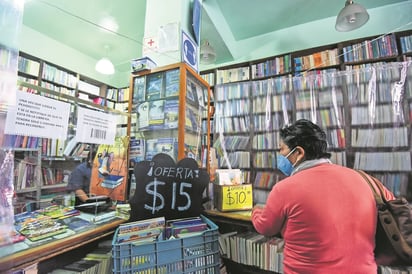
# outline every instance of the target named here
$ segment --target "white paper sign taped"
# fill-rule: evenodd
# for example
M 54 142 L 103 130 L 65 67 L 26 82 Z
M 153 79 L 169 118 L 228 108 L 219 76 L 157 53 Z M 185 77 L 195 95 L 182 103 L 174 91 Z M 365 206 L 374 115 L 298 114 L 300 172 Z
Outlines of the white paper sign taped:
M 115 139 L 116 131 L 117 120 L 115 115 L 108 114 L 101 112 L 79 107 L 78 110 L 77 128 L 75 137 L 77 142 L 91 143 L 98 144 L 105 144 L 112 145 Z
M 5 134 L 12 134 L 36 137 L 66 140 L 67 136 L 69 115 L 70 113 L 70 104 L 38 95 L 19 91 L 16 91 L 16 104 L 9 107 L 7 114 L 5 129 Z

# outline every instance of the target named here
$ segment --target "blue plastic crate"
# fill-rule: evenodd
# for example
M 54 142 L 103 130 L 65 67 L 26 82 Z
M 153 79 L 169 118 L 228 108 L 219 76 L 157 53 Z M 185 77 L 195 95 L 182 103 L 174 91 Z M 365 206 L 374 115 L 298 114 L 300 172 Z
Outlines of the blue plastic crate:
M 219 270 L 220 258 L 218 240 L 218 226 L 202 215 L 201 218 L 207 223 L 209 228 L 198 235 L 182 238 L 145 243 L 117 243 L 118 228 L 116 231 L 112 243 L 113 273 L 132 274 L 136 273 L 147 274 L 191 273 L 212 274 L 220 274 Z

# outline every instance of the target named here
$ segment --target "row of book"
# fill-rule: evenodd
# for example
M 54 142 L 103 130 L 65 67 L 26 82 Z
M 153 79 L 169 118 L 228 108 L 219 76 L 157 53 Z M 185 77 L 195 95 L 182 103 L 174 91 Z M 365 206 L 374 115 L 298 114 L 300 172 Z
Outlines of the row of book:
M 43 81 L 42 83 L 41 81 L 41 87 L 58 92 L 58 93 L 67 95 L 71 96 L 75 96 L 76 92 L 74 88 L 68 88 L 64 86 L 59 86 L 52 83 Z M 62 100 L 62 98 L 58 96 L 52 96 L 54 95 L 44 93 L 43 95 L 47 97 L 57 99 Z
M 19 214 L 15 216 L 15 223 L 16 231 L 22 235 L 31 242 L 27 242 L 27 244 L 32 245 L 39 241 L 49 238 L 59 234 L 65 233 L 67 230 L 67 226 L 56 219 L 44 214 L 41 214 L 38 210 L 33 212 L 26 212 Z
M 150 160 L 157 154 L 162 153 L 167 154 L 173 158 L 173 159 L 177 160 L 178 144 L 177 138 L 168 137 L 162 138 L 147 139 L 131 137 L 129 145 L 129 158 L 132 163 L 136 163 L 145 160 Z M 206 157 L 204 149 L 195 145 L 191 145 L 186 143 L 184 145 L 184 151 L 185 157 L 192 158 L 199 162 L 199 166 L 206 166 L 206 163 L 202 164 L 206 159 Z
M 5 134 L 2 146 L 5 147 L 21 148 L 26 149 L 34 149 L 41 148 L 41 153 L 42 157 L 61 157 L 65 156 L 82 158 L 86 157 L 89 150 L 89 145 L 87 144 L 76 142 L 73 137 L 68 141 L 58 139 L 54 139 L 35 137 L 19 135 L 15 135 Z
M 272 132 L 258 133 L 253 136 L 252 144 L 252 148 L 255 150 L 269 150 L 277 149 L 278 147 L 279 133 L 279 131 L 275 131 L 277 132 Z
M 77 81 L 77 76 L 74 74 L 69 73 L 66 71 L 61 70 L 54 66 L 46 63 L 43 64 L 42 77 L 43 79 L 63 85 L 68 87 L 75 88 L 77 84 L 78 80 Z
M 233 82 L 240 81 L 249 80 L 250 71 L 250 67 L 241 67 L 237 68 L 227 69 L 222 70 L 218 69 L 216 73 L 217 84 L 220 84 Z
M 339 56 L 343 55 L 344 62 L 352 62 L 373 59 L 388 56 L 394 56 L 398 54 L 396 44 L 396 38 L 394 34 L 391 34 L 371 40 L 366 40 L 362 42 L 343 47 L 342 52 L 338 54 L 338 49 L 333 50 L 330 57 L 327 57 L 327 51 L 315 53 L 304 57 L 298 57 L 297 64 L 295 61 L 295 71 L 300 71 L 315 67 L 318 68 L 332 64 L 336 65 L 339 60 Z M 251 65 L 252 73 L 252 79 L 282 74 L 292 71 L 290 63 L 290 54 L 276 57 L 260 63 Z M 235 68 L 224 70 L 219 70 L 216 76 L 217 80 L 217 84 L 227 83 L 237 81 L 249 80 L 246 76 L 248 67 Z M 412 51 L 412 35 L 400 37 L 400 45 L 402 53 L 408 53 Z M 203 75 L 210 85 L 214 85 L 215 78 L 213 72 Z M 301 63 L 307 63 L 306 67 Z M 283 71 L 281 64 L 283 60 Z
M 107 91 L 106 98 L 113 101 L 120 102 L 128 101 L 129 99 L 129 88 L 123 88 L 117 89 L 109 88 Z
M 273 59 L 267 60 L 263 62 L 251 65 L 252 73 L 252 79 L 282 74 L 286 73 L 291 72 L 292 68 L 291 61 L 291 54 L 287 54 L 285 55 L 280 57 L 276 57 Z
M 412 35 L 407 36 L 401 37 L 400 38 L 401 49 L 402 53 L 408 53 L 412 52 Z
M 386 173 L 384 174 L 380 173 L 374 174 L 370 173 L 377 178 L 397 197 L 406 197 L 407 195 L 409 186 L 408 185 L 408 174 L 406 173 L 394 174 Z
M 68 182 L 68 178 L 70 174 L 70 170 L 65 170 L 62 168 L 60 168 L 42 167 L 43 183 L 43 185 L 54 185 Z
M 381 170 L 404 172 L 408 172 L 412 169 L 411 162 L 411 151 L 392 151 L 388 152 L 355 152 L 354 168 L 359 169 L 370 171 L 383 171 Z
M 218 166 L 222 168 L 250 168 L 250 152 L 248 151 L 234 151 L 236 152 L 232 152 L 226 153 L 224 157 L 219 157 L 218 160 Z
M 375 124 L 391 123 L 393 124 L 404 123 L 403 114 L 395 115 L 392 105 L 386 104 L 388 105 L 376 105 L 373 113 L 370 112 L 370 108 L 367 106 L 357 106 L 351 108 L 351 125 L 368 125 L 372 123 Z
M 147 76 L 143 76 L 134 78 L 133 102 L 135 103 L 144 101 L 149 100 L 153 100 L 172 96 L 176 96 L 179 94 L 180 72 L 177 68 L 176 70 L 170 70 L 163 73 L 152 74 Z
M 27 74 L 37 77 L 38 77 L 40 69 L 40 62 L 28 59 L 24 57 L 20 56 L 18 58 L 18 71 Z
M 215 82 L 215 75 L 212 71 L 211 73 L 202 74 L 201 76 L 210 86 L 214 86 Z
M 283 239 L 276 237 L 266 237 L 253 231 L 246 232 L 230 232 L 219 235 L 219 245 L 221 254 L 229 259 L 242 264 L 253 266 L 255 266 L 261 269 L 278 273 L 283 273 L 283 249 L 284 243 Z
M 243 115 L 249 113 L 250 109 L 250 100 L 247 98 L 244 98 L 240 99 L 235 99 L 228 101 L 220 101 L 215 103 L 215 114 L 217 117 L 221 117 L 234 116 Z
M 373 59 L 384 57 L 394 56 L 398 55 L 398 53 L 395 34 L 392 33 L 372 40 L 366 40 L 360 43 L 357 43 L 349 46 L 343 47 L 343 54 L 344 62 L 355 62 Z
M 338 56 L 339 56 L 337 47 L 334 49 L 330 50 L 326 50 L 312 54 L 304 56 L 296 57 L 293 59 L 293 63 L 294 71 L 300 71 L 307 70 L 329 66 L 337 65 L 339 64 L 339 60 Z
M 271 192 L 266 189 L 253 188 L 253 200 L 254 204 L 266 204 L 266 201 L 270 193 Z
M 208 225 L 199 217 L 195 217 L 172 220 L 167 220 L 163 217 L 157 217 L 148 219 L 120 224 L 114 239 L 115 244 L 122 244 L 126 243 L 141 244 L 150 242 L 167 240 L 169 239 L 182 238 L 190 236 L 199 235 L 204 231 L 208 229 Z
M 409 142 L 408 130 L 406 126 L 398 126 L 400 127 L 376 128 L 367 128 L 369 129 L 361 128 L 353 128 L 351 132 L 351 137 L 352 147 L 407 147 Z
M 249 98 L 250 94 L 250 86 L 252 85 L 248 82 L 240 82 L 238 83 L 231 83 L 223 85 L 219 85 L 215 87 L 214 96 L 215 98 L 215 102 L 222 101 L 245 98 Z
M 26 148 L 33 149 L 37 148 L 41 145 L 42 139 L 43 138 L 37 137 L 25 136 L 21 135 L 5 134 L 4 136 L 3 143 L 2 147 Z
M 250 130 L 251 123 L 249 115 L 243 115 L 245 116 L 233 117 L 215 117 L 214 121 L 215 125 L 214 126 L 217 132 L 226 133 L 247 132 L 251 131 Z
M 253 154 L 253 166 L 257 168 L 269 168 L 273 169 L 277 167 L 276 156 L 276 152 L 274 151 L 258 151 Z
M 29 189 L 37 187 L 39 183 L 41 177 L 40 172 L 40 166 L 39 166 L 36 158 L 30 157 L 25 157 L 25 159 L 18 161 L 17 165 L 15 165 L 14 180 L 14 185 L 16 190 L 19 191 L 26 189 Z
M 269 113 L 265 114 L 254 114 L 253 117 L 253 127 L 255 131 L 262 132 L 275 130 L 279 130 L 285 126 L 287 121 L 285 118 L 284 113 Z M 287 115 L 287 119 L 289 119 L 289 115 Z
M 253 184 L 256 187 L 260 188 L 271 189 L 278 180 L 279 182 L 279 174 L 273 173 L 275 172 L 258 171 L 255 176 L 255 178 Z
M 270 95 L 256 96 L 253 98 L 252 105 L 252 109 L 254 113 L 269 113 L 278 112 L 286 110 L 291 111 L 292 109 L 292 99 L 291 94 L 287 93 L 284 93 L 280 95 Z
M 146 101 L 157 100 L 164 98 L 175 97 L 179 96 L 180 86 L 180 69 L 175 69 L 164 72 L 134 78 L 133 103 L 136 104 Z M 193 104 L 205 106 L 208 98 L 207 89 L 203 89 L 199 83 L 189 77 L 186 84 L 186 98 Z
M 71 274 L 75 273 L 84 274 L 109 274 L 113 273 L 112 270 L 113 267 L 112 262 L 111 247 L 104 246 L 100 246 L 88 253 L 81 259 L 65 265 L 56 269 L 52 270 L 49 274 Z
M 229 150 L 245 150 L 250 147 L 249 146 L 250 137 L 248 136 L 223 136 L 223 135 L 218 138 L 217 137 L 213 145 L 217 150 L 218 153 L 222 153 L 223 148 L 224 149 Z
M 347 162 L 346 153 L 345 151 L 330 151 L 331 155 L 330 159 L 333 163 L 338 164 L 343 166 L 347 166 Z

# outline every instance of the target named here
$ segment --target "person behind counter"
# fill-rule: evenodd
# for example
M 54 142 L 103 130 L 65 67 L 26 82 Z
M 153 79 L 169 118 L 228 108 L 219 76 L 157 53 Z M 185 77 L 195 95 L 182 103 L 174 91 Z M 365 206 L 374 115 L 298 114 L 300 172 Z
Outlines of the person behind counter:
M 301 119 L 280 131 L 280 155 L 278 161 L 278 168 L 289 177 L 278 182 L 272 189 L 264 207 L 256 206 L 252 212 L 252 222 L 257 232 L 267 236 L 271 236 L 280 233 L 285 240 L 284 253 L 284 273 L 296 273 L 300 274 L 311 273 L 348 273 L 377 274 L 377 264 L 374 257 L 375 235 L 377 220 L 377 211 L 375 199 L 368 184 L 355 170 L 331 163 L 327 147 L 326 134 L 318 126 L 307 120 Z M 385 196 L 389 200 L 394 198 L 393 194 L 385 188 Z
M 68 191 L 74 192 L 76 197 L 75 205 L 78 205 L 86 201 L 89 196 L 90 184 L 92 169 L 93 161 L 96 155 L 96 152 L 91 150 L 88 154 L 86 161 L 81 163 L 71 172 L 68 183 L 67 187 Z

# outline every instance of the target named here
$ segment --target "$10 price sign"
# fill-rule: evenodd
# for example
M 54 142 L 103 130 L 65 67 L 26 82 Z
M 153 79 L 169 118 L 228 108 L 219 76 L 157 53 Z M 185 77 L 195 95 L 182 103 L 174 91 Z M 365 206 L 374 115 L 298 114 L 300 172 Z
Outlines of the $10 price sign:
M 253 203 L 252 184 L 242 184 L 240 185 L 214 185 L 215 207 L 222 211 L 245 210 L 251 209 L 253 207 Z

